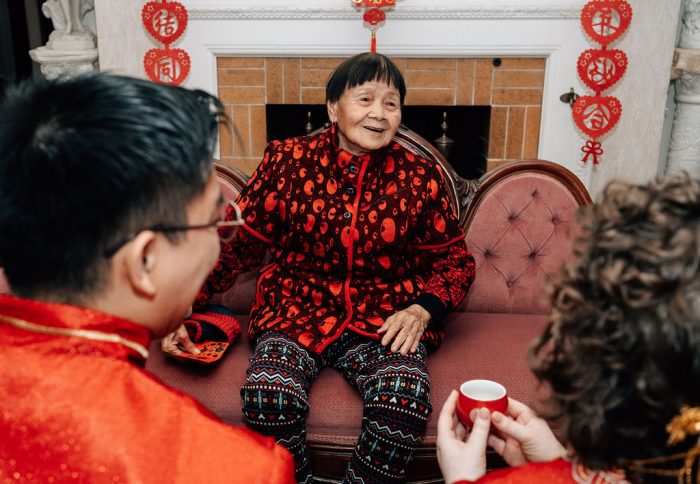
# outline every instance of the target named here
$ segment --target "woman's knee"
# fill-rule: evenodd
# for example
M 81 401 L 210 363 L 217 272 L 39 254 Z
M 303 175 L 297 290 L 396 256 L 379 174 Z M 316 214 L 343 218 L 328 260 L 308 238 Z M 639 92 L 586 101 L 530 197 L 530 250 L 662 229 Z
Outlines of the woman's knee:
M 315 363 L 311 357 L 300 350 L 296 344 L 285 337 L 272 334 L 261 339 L 258 343 L 247 374 L 246 382 L 241 389 L 241 396 L 243 400 L 243 409 L 248 419 L 270 420 L 286 422 L 303 420 L 308 412 L 308 390 L 311 382 L 315 375 Z
M 368 380 L 363 391 L 365 407 L 365 416 L 379 415 L 397 421 L 413 420 L 425 424 L 432 411 L 432 407 L 430 403 L 430 382 L 427 373 L 423 374 L 412 371 L 397 371 L 389 374 L 385 373 Z

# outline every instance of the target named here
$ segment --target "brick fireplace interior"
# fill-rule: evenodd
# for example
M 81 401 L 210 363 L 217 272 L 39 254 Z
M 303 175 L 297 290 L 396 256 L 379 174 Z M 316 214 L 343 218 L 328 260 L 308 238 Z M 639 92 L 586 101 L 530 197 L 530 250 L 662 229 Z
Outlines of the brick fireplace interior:
M 393 57 L 407 81 L 406 107 L 417 106 L 450 107 L 447 121 L 449 126 L 448 136 L 454 140 L 469 139 L 468 135 L 460 136 L 460 129 L 471 129 L 457 126 L 460 116 L 455 115 L 454 107 L 482 106 L 491 108 L 471 111 L 490 114 L 482 143 L 474 143 L 474 148 L 484 153 L 467 156 L 469 160 L 483 157 L 482 168 L 455 169 L 474 178 L 483 169 L 491 169 L 508 160 L 536 157 L 539 137 L 543 86 L 546 58 L 461 58 L 439 59 Z M 218 57 L 217 62 L 218 92 L 233 123 L 233 129 L 221 128 L 221 159 L 250 174 L 259 163 L 267 141 L 267 105 L 297 105 L 290 112 L 299 111 L 300 105 L 317 105 L 311 120 L 314 129 L 323 124 L 319 114 L 325 101 L 325 84 L 333 68 L 341 62 L 342 58 Z M 407 123 L 408 127 L 414 129 L 432 142 L 435 133 L 441 133 L 439 116 L 431 133 L 424 133 Z M 304 135 L 307 119 L 303 114 L 298 120 L 291 120 L 290 124 L 298 124 L 297 134 Z M 451 159 L 452 165 L 463 162 Z

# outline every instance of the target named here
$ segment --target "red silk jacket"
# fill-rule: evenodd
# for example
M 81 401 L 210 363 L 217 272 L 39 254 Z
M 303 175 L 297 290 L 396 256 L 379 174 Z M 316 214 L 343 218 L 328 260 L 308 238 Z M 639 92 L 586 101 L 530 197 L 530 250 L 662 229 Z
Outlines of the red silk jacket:
M 481 484 L 491 483 L 498 484 L 575 484 L 579 483 L 602 484 L 630 484 L 622 472 L 589 470 L 576 459 L 568 460 L 560 458 L 549 462 L 535 462 L 516 467 L 510 467 L 489 472 L 483 477 L 475 481 L 458 481 L 453 484 L 466 484 L 474 482 Z
M 98 312 L 63 304 L 50 304 L 0 295 L 0 452 L 0 482 L 151 483 L 294 483 L 294 464 L 291 455 L 271 438 L 258 435 L 248 429 L 225 424 L 189 396 L 165 385 L 142 368 L 150 339 L 147 329 L 134 323 Z
M 431 312 L 432 320 L 422 339 L 435 349 L 445 336 L 439 321 L 463 300 L 474 277 L 474 259 L 468 251 L 457 218 L 449 201 L 444 175 L 438 165 L 414 154 L 396 143 L 366 155 L 357 156 L 339 148 L 334 127 L 315 136 L 269 142 L 262 161 L 238 199 L 246 224 L 231 243 L 223 243 L 219 262 L 200 293 L 198 304 L 204 303 L 212 293 L 229 290 L 238 274 L 256 268 L 269 248 L 273 261 L 262 269 L 257 283 L 256 300 L 252 309 L 249 336 L 253 338 L 265 330 L 281 331 L 316 353 L 320 353 L 347 329 L 377 339 L 376 331 L 388 316 L 417 302 Z

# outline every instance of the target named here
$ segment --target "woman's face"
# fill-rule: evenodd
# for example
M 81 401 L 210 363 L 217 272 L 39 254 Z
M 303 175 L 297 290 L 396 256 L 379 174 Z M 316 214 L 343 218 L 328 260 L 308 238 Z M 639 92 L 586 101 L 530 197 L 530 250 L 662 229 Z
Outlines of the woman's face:
M 329 118 L 332 122 L 337 122 L 339 143 L 341 148 L 356 155 L 364 154 L 388 145 L 392 140 L 398 129 L 401 119 L 400 92 L 392 85 L 388 85 L 383 81 L 368 81 L 361 85 L 345 89 L 338 101 L 327 103 Z

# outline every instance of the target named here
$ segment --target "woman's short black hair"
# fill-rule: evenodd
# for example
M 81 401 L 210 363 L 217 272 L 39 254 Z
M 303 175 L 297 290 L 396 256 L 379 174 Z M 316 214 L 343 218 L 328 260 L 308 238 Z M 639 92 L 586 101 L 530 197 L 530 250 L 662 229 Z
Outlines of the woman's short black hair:
M 603 199 L 583 212 L 580 218 L 583 233 L 574 244 L 575 260 L 561 274 L 553 286 L 551 301 L 553 309 L 550 324 L 533 348 L 531 361 L 536 375 L 550 386 L 556 412 L 563 417 L 563 431 L 581 462 L 594 469 L 627 468 L 630 461 L 679 452 L 681 446 L 667 447 L 666 424 L 685 406 L 700 406 L 700 246 L 700 180 L 678 175 L 665 180 L 637 186 L 615 181 L 606 188 Z
M 369 81 L 383 81 L 397 88 L 400 94 L 400 101 L 403 106 L 406 93 L 406 86 L 404 78 L 398 67 L 386 56 L 376 53 L 367 52 L 356 55 L 345 60 L 334 70 L 329 79 L 326 88 L 326 102 L 337 102 L 345 90 L 365 83 Z

